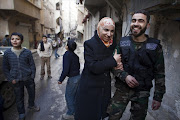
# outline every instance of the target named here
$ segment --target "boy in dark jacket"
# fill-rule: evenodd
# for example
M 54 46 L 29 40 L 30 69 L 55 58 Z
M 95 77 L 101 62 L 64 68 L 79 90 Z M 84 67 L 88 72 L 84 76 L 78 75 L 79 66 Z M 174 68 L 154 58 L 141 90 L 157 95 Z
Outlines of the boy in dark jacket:
M 11 42 L 13 47 L 5 51 L 3 59 L 3 70 L 5 75 L 9 82 L 10 82 L 13 84 L 16 97 L 16 102 L 17 108 L 19 115 L 19 120 L 25 120 L 25 116 L 24 99 L 24 86 L 26 86 L 29 95 L 29 99 L 28 101 L 29 105 L 28 108 L 34 111 L 38 111 L 41 109 L 37 106 L 36 106 L 34 102 L 35 98 L 35 85 L 34 81 L 36 70 L 34 62 L 31 51 L 22 47 L 23 39 L 23 35 L 20 33 L 13 32 L 11 36 Z
M 62 83 L 66 76 L 70 77 L 69 78 L 66 87 L 66 91 L 65 96 L 67 104 L 67 106 L 68 110 L 66 114 L 63 114 L 63 118 L 66 119 L 73 119 L 74 117 L 74 108 L 75 104 L 74 102 L 79 80 L 80 78 L 80 68 L 79 57 L 74 53 L 74 49 L 75 51 L 77 45 L 76 44 L 74 41 L 75 40 L 69 40 L 67 44 L 66 49 L 67 50 L 63 56 L 63 70 L 59 79 L 58 84 L 62 84 Z

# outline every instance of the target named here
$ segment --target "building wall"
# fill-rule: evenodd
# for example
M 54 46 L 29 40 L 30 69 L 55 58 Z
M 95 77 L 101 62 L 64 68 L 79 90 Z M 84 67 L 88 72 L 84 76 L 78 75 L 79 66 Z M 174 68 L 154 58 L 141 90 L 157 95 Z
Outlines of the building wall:
M 77 14 L 77 26 L 78 24 L 77 28 L 77 32 L 75 33 L 78 35 L 76 35 L 79 42 L 82 42 L 83 41 L 83 37 L 84 27 L 82 22 L 84 18 L 84 6 L 82 5 L 78 5 L 77 8 L 78 9 Z
M 71 29 L 76 29 L 77 25 L 77 17 L 78 13 L 77 9 L 76 0 L 71 0 L 70 4 L 70 8 L 71 12 L 70 13 L 70 17 Z
M 88 27 L 86 22 L 82 24 L 84 25 L 84 27 L 83 40 L 84 41 L 88 39 L 87 27 Z M 84 9 L 84 17 L 88 14 L 88 10 L 86 9 Z
M 44 25 L 45 23 L 45 10 L 43 9 L 41 10 L 40 11 L 40 24 Z
M 47 0 L 42 4 L 44 5 L 43 8 L 43 12 L 42 12 L 44 20 L 43 19 L 45 29 L 46 28 L 50 28 L 48 29 L 53 28 L 55 31 L 55 24 L 56 20 L 54 15 L 55 13 L 55 4 L 53 4 L 53 1 Z M 47 30 L 50 31 L 51 31 L 52 30 Z M 48 33 L 50 34 L 52 32 Z
M 65 35 L 66 36 L 64 36 L 66 40 L 69 36 L 70 38 L 70 31 L 72 31 L 76 30 L 77 26 L 77 18 L 78 12 L 76 2 L 76 0 L 62 0 L 62 15 L 63 19 L 62 22 Z M 75 35 L 71 36 L 71 37 L 75 37 L 73 36 Z
M 36 36 L 37 36 L 39 31 L 38 32 L 39 27 L 35 22 L 40 18 L 40 14 L 41 0 L 32 1 L 32 0 L 25 1 L 23 0 L 1 0 L 0 3 L 0 15 L 2 18 L 1 20 L 0 18 L 0 22 L 1 28 L 0 26 L 0 31 L 4 31 L 0 33 L 0 38 L 4 37 L 4 34 L 10 34 L 13 32 L 19 32 L 23 34 L 24 38 L 23 46 L 29 49 L 34 48 L 35 48 L 35 44 L 37 39 Z
M 130 13 L 131 11 L 129 6 L 131 6 L 131 4 L 130 0 L 127 0 L 127 2 L 125 4 L 126 7 L 123 7 L 122 12 L 123 10 L 122 17 L 123 18 L 122 25 L 122 37 L 126 36 L 127 34 L 128 36 L 128 32 L 130 31 L 131 15 Z
M 151 8 L 153 5 L 154 8 L 158 6 L 155 5 L 159 4 L 163 4 L 166 5 L 170 3 L 174 3 L 178 1 L 179 0 L 131 0 L 131 7 L 133 11 L 136 11 L 140 9 L 144 9 Z M 160 7 L 159 7 L 160 9 L 162 8 Z
M 0 32 L 0 39 L 4 37 L 4 34 L 15 32 L 20 32 L 24 34 L 26 36 L 23 45 L 28 48 L 36 48 L 38 41 L 41 40 L 43 34 L 53 34 L 55 33 L 56 21 L 55 16 L 54 18 L 55 5 L 54 1 L 48 0 L 38 0 L 12 0 L 0 0 L 0 31 L 4 31 L 2 32 Z M 41 9 L 42 6 L 42 11 Z M 43 6 L 42 4 L 43 2 Z
M 97 22 L 99 21 L 99 13 L 98 11 L 95 15 L 91 15 L 90 18 L 88 18 L 84 24 L 84 37 L 83 41 L 85 41 L 91 38 L 92 36 L 93 38 L 94 32 L 95 31 L 97 26 Z M 85 14 L 86 15 L 89 13 L 86 11 Z
M 50 11 L 47 9 L 45 10 L 44 11 L 44 26 L 47 28 L 54 28 L 54 21 L 55 21 L 54 17 L 54 13 Z
M 176 21 L 175 21 L 173 16 L 179 16 L 180 14 L 178 13 L 174 13 L 172 14 L 167 14 L 162 16 L 162 14 L 160 14 L 154 15 L 156 24 L 154 25 L 154 29 L 159 29 L 155 32 L 158 32 L 158 34 L 154 33 L 155 37 L 156 35 L 158 39 L 160 39 L 163 46 L 165 62 L 165 67 L 166 67 L 165 71 L 166 77 L 166 94 L 165 94 L 163 99 L 162 106 L 159 111 L 153 112 L 150 108 L 149 110 L 156 119 L 173 120 L 179 120 L 180 118 L 180 84 L 179 82 L 180 78 L 180 74 L 177 72 L 180 71 L 180 47 L 180 43 L 179 38 L 180 40 L 179 32 L 180 34 L 180 22 Z M 159 113 L 163 113 L 163 115 L 161 114 Z M 155 25 L 159 24 L 158 25 L 158 26 Z
M 41 17 L 39 17 L 40 11 L 39 13 L 40 10 L 41 9 L 31 3 L 24 0 L 14 0 L 14 9 L 21 13 L 25 14 L 38 19 Z
M 84 17 L 84 6 L 83 5 L 79 5 L 79 6 L 77 7 L 78 11 L 77 15 L 78 13 L 77 18 L 77 24 L 81 26 L 83 26 L 82 22 Z
M 33 39 L 31 35 L 30 37 L 30 34 L 32 30 L 32 25 L 29 21 L 28 23 L 28 19 L 21 17 L 23 18 L 17 17 L 11 17 L 13 18 L 9 19 L 8 23 L 9 27 L 9 32 L 10 34 L 14 32 L 18 32 L 22 33 L 24 37 L 24 41 L 22 45 L 27 48 L 30 49 L 28 48 L 32 48 L 34 47 L 29 45 L 33 42 L 32 39 Z
M 16 10 L 21 13 L 23 13 L 30 16 L 38 19 L 39 17 L 39 9 L 41 9 L 31 3 L 27 1 L 21 0 L 0 0 L 0 9 L 5 10 Z
M 64 28 L 64 33 L 69 33 L 70 31 L 70 22 L 69 19 L 70 21 L 69 16 L 69 9 L 70 11 L 69 6 L 70 8 L 69 2 L 71 1 L 67 0 L 68 1 L 64 0 L 62 2 L 62 11 L 63 21 L 62 21 Z
M 57 34 L 58 33 L 60 32 L 60 25 L 61 25 L 61 22 L 60 22 L 61 20 L 59 21 L 60 25 L 57 24 L 57 21 L 55 22 L 55 33 Z M 54 17 L 56 21 L 60 17 L 60 10 L 55 9 L 55 12 L 54 12 Z M 56 6 L 56 3 L 58 3 L 59 2 L 60 3 L 60 0 L 54 0 L 54 4 Z M 60 5 L 61 5 L 61 4 Z M 61 7 L 60 7 L 61 8 Z
M 29 48 L 33 48 L 34 47 L 33 40 L 33 35 L 31 34 L 35 34 L 33 32 L 33 27 L 32 22 L 34 22 L 29 20 L 30 18 L 26 16 L 21 16 L 21 15 L 19 16 L 13 16 L 9 17 L 12 19 L 3 20 L 5 19 L 0 19 L 0 32 L 1 30 L 0 34 L 1 38 L 0 39 L 2 39 L 3 38 L 5 34 L 7 34 L 11 35 L 11 33 L 15 32 L 19 32 L 23 34 L 24 38 L 23 46 L 29 49 Z
M 94 21 L 95 22 L 94 18 L 95 20 L 95 17 L 91 17 L 87 19 L 88 27 L 88 34 L 87 32 L 89 40 L 93 35 L 93 30 L 92 30 L 95 25 Z
M 9 34 L 8 21 L 3 19 L 0 17 L 0 40 L 2 40 L 6 34 Z
M 0 0 L 1 5 L 0 3 L 0 9 L 14 9 L 14 0 Z
M 41 8 L 42 6 L 41 2 L 43 1 L 41 0 L 26 0 L 29 1 L 32 5 L 33 3 L 36 7 Z
M 42 25 L 41 26 L 41 21 L 40 20 L 36 20 L 35 23 L 35 29 L 36 35 L 34 37 L 36 43 L 35 44 L 35 49 L 37 46 L 37 41 L 41 40 L 42 38 L 43 31 L 41 27 Z M 41 17 L 40 16 L 40 18 L 41 18 Z

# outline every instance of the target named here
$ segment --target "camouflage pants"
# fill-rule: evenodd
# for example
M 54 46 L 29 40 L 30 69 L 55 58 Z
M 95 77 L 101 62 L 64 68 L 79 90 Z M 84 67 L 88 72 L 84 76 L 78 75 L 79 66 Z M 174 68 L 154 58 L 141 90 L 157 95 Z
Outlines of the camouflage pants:
M 131 113 L 130 120 L 145 120 L 146 114 L 147 116 L 148 103 L 148 99 L 150 95 L 149 91 L 142 91 L 136 92 L 128 88 L 126 91 L 119 89 L 117 89 L 113 97 L 109 106 L 108 105 L 107 113 L 109 113 L 109 120 L 120 120 L 121 117 L 126 108 L 126 107 L 130 100 L 131 102 L 131 106 L 130 111 Z

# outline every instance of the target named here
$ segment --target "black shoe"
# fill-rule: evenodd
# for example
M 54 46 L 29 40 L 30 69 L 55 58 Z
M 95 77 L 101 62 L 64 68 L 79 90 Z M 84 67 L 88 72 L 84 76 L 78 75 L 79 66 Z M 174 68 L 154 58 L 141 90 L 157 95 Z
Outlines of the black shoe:
M 29 109 L 35 112 L 36 112 L 40 111 L 40 107 L 35 105 L 31 107 L 28 107 Z
M 48 76 L 48 79 L 51 79 L 52 77 L 53 76 Z
M 44 80 L 44 77 L 42 76 L 41 75 L 40 80 Z
M 21 113 L 23 114 L 19 114 L 19 119 L 17 120 L 25 120 L 25 113 Z
M 25 116 L 24 118 L 20 118 L 17 120 L 25 120 Z

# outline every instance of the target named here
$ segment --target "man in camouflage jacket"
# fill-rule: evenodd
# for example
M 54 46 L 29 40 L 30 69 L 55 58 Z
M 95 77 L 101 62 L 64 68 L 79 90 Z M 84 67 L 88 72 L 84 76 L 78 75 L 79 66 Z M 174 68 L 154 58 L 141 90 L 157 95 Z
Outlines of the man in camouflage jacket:
M 154 38 L 150 38 L 149 36 L 145 34 L 146 29 L 150 26 L 149 22 L 150 18 L 149 14 L 143 10 L 135 12 L 132 18 L 130 29 L 131 31 L 131 35 L 126 37 L 122 37 L 117 47 L 117 51 L 121 54 L 124 71 L 114 69 L 113 71 L 115 76 L 116 81 L 115 85 L 117 89 L 112 99 L 107 111 L 109 114 L 109 120 L 119 120 L 122 116 L 123 113 L 126 108 L 127 104 L 131 101 L 131 107 L 130 111 L 131 113 L 130 120 L 144 120 L 147 114 L 148 104 L 148 99 L 150 95 L 150 90 L 153 86 L 152 81 L 154 78 L 155 82 L 155 90 L 153 99 L 152 104 L 152 109 L 157 111 L 161 105 L 162 99 L 165 92 L 165 74 L 164 59 L 163 55 L 162 46 L 160 45 L 160 41 Z

